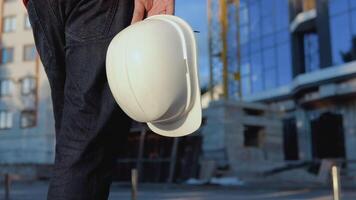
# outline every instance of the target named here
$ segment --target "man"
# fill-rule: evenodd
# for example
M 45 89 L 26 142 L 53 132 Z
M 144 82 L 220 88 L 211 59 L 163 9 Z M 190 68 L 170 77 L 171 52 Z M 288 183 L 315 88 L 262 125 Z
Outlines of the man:
M 27 0 L 23 0 L 27 7 L 34 35 L 36 46 L 50 83 L 54 111 L 56 135 L 56 141 L 55 162 L 53 176 L 50 183 L 48 194 L 48 200 L 103 200 L 108 198 L 109 190 L 112 179 L 112 174 L 118 152 L 124 143 L 130 126 L 130 120 L 120 109 L 115 102 L 109 89 L 105 73 L 105 60 L 107 48 L 111 40 L 116 34 L 129 25 L 143 19 L 147 16 L 158 14 L 174 14 L 174 0 Z

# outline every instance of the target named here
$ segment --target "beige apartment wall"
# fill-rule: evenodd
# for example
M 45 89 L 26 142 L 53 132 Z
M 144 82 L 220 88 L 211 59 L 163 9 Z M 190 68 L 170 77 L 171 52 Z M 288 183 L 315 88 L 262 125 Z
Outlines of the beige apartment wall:
M 34 42 L 31 29 L 25 29 L 25 16 L 27 16 L 27 12 L 21 1 L 15 0 L 17 1 L 10 1 L 3 4 L 3 17 L 10 16 L 16 16 L 16 31 L 8 33 L 2 33 L 2 46 L 7 47 L 15 47 L 14 58 L 14 62 L 6 66 L 6 74 L 16 79 L 20 78 L 26 75 L 33 74 L 35 73 L 34 69 L 35 69 L 35 61 L 23 61 L 23 49 L 24 45 L 34 44 Z
M 21 79 L 27 76 L 37 76 L 36 71 L 36 61 L 24 61 L 23 56 L 24 46 L 34 44 L 34 40 L 33 38 L 31 29 L 25 29 L 25 21 L 27 14 L 27 12 L 21 1 L 13 0 L 15 1 L 7 1 L 2 3 L 3 7 L 2 18 L 9 16 L 16 16 L 16 28 L 14 32 L 10 32 L 6 33 L 1 32 L 1 46 L 7 48 L 5 47 L 10 47 L 14 48 L 14 59 L 12 63 L 7 64 L 0 66 L 0 79 L 9 78 L 13 81 L 13 85 L 12 92 L 10 96 L 1 98 L 0 109 L 5 109 L 10 110 L 13 112 L 26 109 L 33 109 L 35 106 L 35 96 L 33 95 L 22 98 L 21 93 Z
M 4 34 L 0 28 L 0 47 L 14 47 L 14 62 L 0 66 L 0 79 L 9 78 L 13 80 L 14 85 L 11 96 L 5 97 L 0 97 L 0 110 L 5 109 L 13 112 L 13 128 L 0 131 L 0 170 L 2 164 L 49 164 L 53 162 L 54 154 L 54 145 L 55 141 L 53 111 L 48 80 L 43 67 L 39 59 L 32 61 L 24 61 L 23 56 L 24 46 L 34 44 L 34 41 L 31 29 L 25 29 L 25 23 L 27 12 L 21 0 L 15 0 L 4 2 L 4 0 L 0 0 L 0 26 L 2 29 L 3 16 L 16 16 L 16 31 Z M 20 124 L 21 110 L 32 109 L 37 110 L 37 121 L 36 126 L 29 128 L 21 128 Z M 20 80 L 27 76 L 37 77 L 37 93 L 29 95 L 21 95 L 21 84 Z

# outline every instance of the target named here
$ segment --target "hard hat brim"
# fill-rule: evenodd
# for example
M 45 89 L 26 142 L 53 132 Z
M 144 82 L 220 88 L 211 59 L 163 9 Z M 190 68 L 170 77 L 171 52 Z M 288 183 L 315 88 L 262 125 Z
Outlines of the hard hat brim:
M 201 125 L 202 113 L 201 108 L 200 101 L 195 101 L 191 111 L 185 116 L 180 119 L 180 120 L 169 123 L 147 123 L 147 124 L 152 131 L 160 135 L 168 137 L 179 137 L 188 135 L 198 130 Z
M 146 123 L 152 131 L 160 135 L 168 137 L 179 137 L 183 136 L 188 135 L 198 130 L 201 125 L 202 117 L 202 113 L 200 91 L 197 58 L 196 42 L 195 38 L 194 33 L 191 28 L 186 22 L 179 18 L 174 16 L 168 15 L 157 15 L 149 18 L 154 19 L 171 20 L 177 23 L 189 33 L 190 41 L 193 43 L 189 46 L 192 48 L 193 58 L 194 59 L 193 66 L 190 66 L 191 70 L 190 74 L 194 91 L 195 91 L 192 97 L 193 102 L 190 111 L 183 116 L 179 120 L 175 120 L 170 122 L 157 122 L 159 123 L 152 122 Z

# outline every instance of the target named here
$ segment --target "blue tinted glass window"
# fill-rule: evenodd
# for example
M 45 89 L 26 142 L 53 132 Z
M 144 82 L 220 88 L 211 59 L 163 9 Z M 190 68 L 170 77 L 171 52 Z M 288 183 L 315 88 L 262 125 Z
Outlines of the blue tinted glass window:
M 335 15 L 341 13 L 346 12 L 348 8 L 348 0 L 329 0 L 329 14 L 331 15 Z M 351 0 L 353 1 L 355 0 Z
M 248 26 L 241 26 L 240 29 L 240 43 L 243 44 L 247 43 L 249 40 L 249 35 Z
M 279 43 L 288 42 L 290 39 L 290 33 L 288 29 L 286 29 L 279 31 L 276 35 L 276 42 Z
M 264 87 L 263 89 L 263 78 L 262 73 L 253 73 L 251 80 L 252 78 L 252 92 L 255 93 L 263 91 Z
M 237 88 L 238 85 L 235 80 L 230 80 L 228 84 L 229 85 L 228 90 L 229 88 L 228 94 L 229 92 L 229 98 L 233 99 L 237 99 L 238 95 L 237 97 L 238 86 Z
M 239 23 L 242 25 L 244 25 L 248 24 L 249 19 L 248 16 L 248 10 L 246 9 L 241 9 L 239 15 L 239 19 L 240 19 Z
M 243 89 L 246 93 L 250 92 L 254 93 L 263 91 L 290 82 L 292 75 L 290 50 L 289 13 L 289 0 L 240 0 L 240 26 L 244 24 L 240 30 L 241 42 L 241 75 L 250 78 L 244 78 L 245 85 Z M 271 80 L 267 80 L 267 76 L 271 78 Z M 284 65 L 283 69 L 278 67 Z M 247 82 L 251 82 L 248 86 Z M 277 51 L 280 51 L 279 56 Z
M 319 57 L 319 48 L 318 37 L 316 33 L 309 33 L 304 35 L 304 54 L 305 68 L 306 72 L 310 72 L 313 71 L 318 70 L 320 66 Z
M 273 67 L 272 69 L 269 69 L 265 71 L 265 85 L 266 89 L 271 89 L 276 87 L 277 85 L 276 71 Z
M 351 16 L 352 20 L 351 18 L 352 21 L 352 33 L 353 37 L 356 37 L 356 8 L 352 11 Z M 354 2 L 356 2 L 355 0 Z
M 356 8 L 356 1 L 354 0 L 350 0 L 350 3 L 352 8 Z
M 253 52 L 260 51 L 261 47 L 261 44 L 260 39 L 256 39 L 256 40 L 251 41 L 250 46 L 251 52 Z
M 247 58 L 249 54 L 249 45 L 245 44 L 246 45 L 241 45 L 240 50 L 240 54 L 241 58 Z
M 8 54 L 6 50 L 7 49 L 1 49 L 1 64 L 7 63 L 8 58 Z
M 265 1 L 267 0 L 262 0 L 261 3 L 261 9 L 262 7 L 261 12 L 262 16 L 270 16 L 274 14 L 274 6 L 273 1 L 269 0 Z
M 273 29 L 274 25 L 272 19 L 274 19 L 270 16 L 268 17 L 264 17 L 262 20 L 262 27 L 263 31 L 262 31 L 264 35 L 272 34 L 273 33 Z
M 241 60 L 241 75 L 249 75 L 250 73 L 250 64 L 248 60 Z
M 241 10 L 242 9 L 246 9 L 247 7 L 247 5 L 249 0 L 240 0 L 239 5 Z
M 288 8 L 289 10 L 288 0 L 275 0 L 275 4 L 274 2 L 275 8 L 275 22 L 276 30 L 278 30 L 278 31 L 289 27 L 289 15 Z
M 351 33 L 349 25 L 350 25 L 349 19 L 348 17 L 348 13 L 347 13 L 340 15 L 332 17 L 331 16 L 330 23 L 331 41 L 332 47 L 332 56 L 334 64 L 340 64 L 344 63 L 344 61 L 342 55 L 350 49 L 351 45 Z
M 284 43 L 286 44 L 279 45 L 277 48 L 277 58 L 278 66 L 277 64 L 278 76 L 278 85 L 282 85 L 287 84 L 291 81 L 292 77 L 292 70 L 291 59 L 290 44 L 288 43 Z
M 242 93 L 243 95 L 247 95 L 251 93 L 251 85 L 250 78 L 249 76 L 245 76 L 243 77 L 242 78 L 241 84 L 242 88 Z
M 265 48 L 274 46 L 275 43 L 274 38 L 274 34 L 270 35 L 263 37 L 263 41 L 262 44 L 263 42 L 262 48 Z
M 262 62 L 261 53 L 257 52 L 258 53 L 251 54 L 251 63 L 252 73 L 262 73 Z
M 275 66 L 276 65 L 275 60 L 275 50 L 274 48 L 270 48 L 263 51 L 263 62 L 264 68 L 270 68 Z
M 260 11 L 258 5 L 258 4 L 254 3 L 256 4 L 251 5 L 250 8 L 249 12 L 250 20 L 250 30 L 251 38 L 256 38 L 260 36 L 260 31 L 261 33 L 260 26 L 261 28 L 260 21 Z
M 13 48 L 5 48 L 1 49 L 1 51 L 0 64 L 4 64 L 8 63 L 13 62 L 13 55 L 14 53 Z

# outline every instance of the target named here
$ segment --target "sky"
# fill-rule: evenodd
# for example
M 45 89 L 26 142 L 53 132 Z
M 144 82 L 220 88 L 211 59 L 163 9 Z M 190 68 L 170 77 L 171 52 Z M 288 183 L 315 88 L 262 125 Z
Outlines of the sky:
M 196 33 L 196 36 L 198 44 L 199 61 L 200 77 L 201 87 L 208 84 L 209 76 L 209 68 L 208 45 L 208 26 L 206 0 L 176 0 L 176 7 L 175 14 L 180 17 L 187 21 L 195 31 L 200 31 L 200 33 Z

